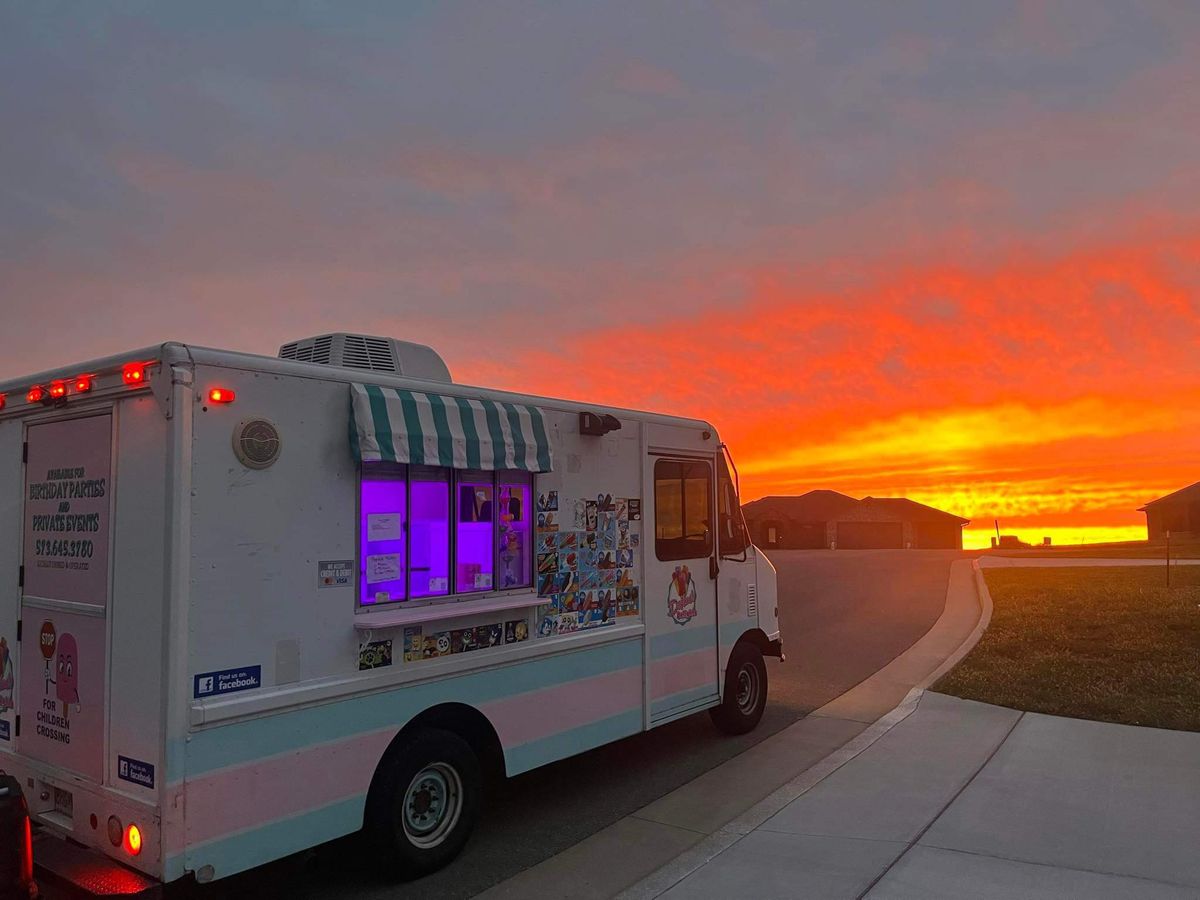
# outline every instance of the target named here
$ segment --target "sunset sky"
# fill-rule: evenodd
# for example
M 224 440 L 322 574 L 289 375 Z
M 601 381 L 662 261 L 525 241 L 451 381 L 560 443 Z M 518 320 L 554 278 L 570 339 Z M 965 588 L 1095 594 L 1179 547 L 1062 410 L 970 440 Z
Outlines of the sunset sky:
M 986 3 L 650 4 L 387 3 L 209 4 L 4 4 L 0 9 L 0 303 L 5 314 L 0 379 L 170 339 L 270 354 L 284 341 L 333 329 L 392 335 L 436 346 L 458 381 L 709 418 L 722 431 L 741 467 L 744 499 L 828 487 L 858 496 L 908 496 L 973 519 L 967 545 L 984 545 L 998 516 L 1003 532 L 1058 543 L 1146 536 L 1140 504 L 1200 479 L 1200 5 L 1181 3 Z

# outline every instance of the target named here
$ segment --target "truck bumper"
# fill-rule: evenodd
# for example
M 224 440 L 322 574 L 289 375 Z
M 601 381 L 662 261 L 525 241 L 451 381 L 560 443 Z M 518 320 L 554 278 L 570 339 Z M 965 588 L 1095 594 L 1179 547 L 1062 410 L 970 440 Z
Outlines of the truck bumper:
M 117 896 L 142 900 L 159 900 L 162 896 L 162 886 L 160 882 L 124 866 L 100 852 L 76 844 L 41 829 L 35 835 L 33 842 L 34 873 L 39 884 L 48 895 L 72 898 L 84 898 Z

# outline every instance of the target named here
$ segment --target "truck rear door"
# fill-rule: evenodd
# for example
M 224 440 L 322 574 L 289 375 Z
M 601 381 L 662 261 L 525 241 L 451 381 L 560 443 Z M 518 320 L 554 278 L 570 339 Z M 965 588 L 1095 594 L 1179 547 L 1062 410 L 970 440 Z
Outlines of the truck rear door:
M 113 487 L 113 418 L 112 409 L 30 425 L 26 428 L 21 595 L 22 649 L 17 702 L 20 726 L 15 745 L 21 754 L 99 783 L 104 777 L 107 620 L 110 586 L 110 551 Z

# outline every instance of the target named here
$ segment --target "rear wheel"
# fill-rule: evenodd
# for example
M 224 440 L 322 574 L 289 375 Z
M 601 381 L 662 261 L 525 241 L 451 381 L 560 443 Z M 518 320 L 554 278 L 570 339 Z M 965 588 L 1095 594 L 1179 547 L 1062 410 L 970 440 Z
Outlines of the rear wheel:
M 729 734 L 738 735 L 747 733 L 755 728 L 761 719 L 765 709 L 768 685 L 767 672 L 761 651 L 751 643 L 743 641 L 734 646 L 726 669 L 725 684 L 721 705 L 709 711 L 712 720 L 719 729 Z
M 365 828 L 378 860 L 388 875 L 406 880 L 433 872 L 450 862 L 466 843 L 478 817 L 482 792 L 482 777 L 479 762 L 469 744 L 453 732 L 422 727 L 392 749 L 381 764 L 367 800 Z

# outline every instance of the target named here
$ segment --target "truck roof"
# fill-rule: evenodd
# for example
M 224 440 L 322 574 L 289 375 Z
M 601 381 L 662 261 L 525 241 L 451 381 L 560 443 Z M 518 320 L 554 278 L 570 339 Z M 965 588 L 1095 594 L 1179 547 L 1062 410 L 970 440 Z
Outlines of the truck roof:
M 119 370 L 129 362 L 173 364 L 187 363 L 333 381 L 368 384 L 454 396 L 531 404 L 567 411 L 596 412 L 598 407 L 605 412 L 630 415 L 644 421 L 668 425 L 686 426 L 710 430 L 716 438 L 719 433 L 712 424 L 704 420 L 594 403 L 519 393 L 458 383 L 426 380 L 383 372 L 280 359 L 276 357 L 203 347 L 170 341 L 164 343 L 0 382 L 0 393 L 7 393 L 56 380 L 73 378 L 84 372 L 95 374 Z

